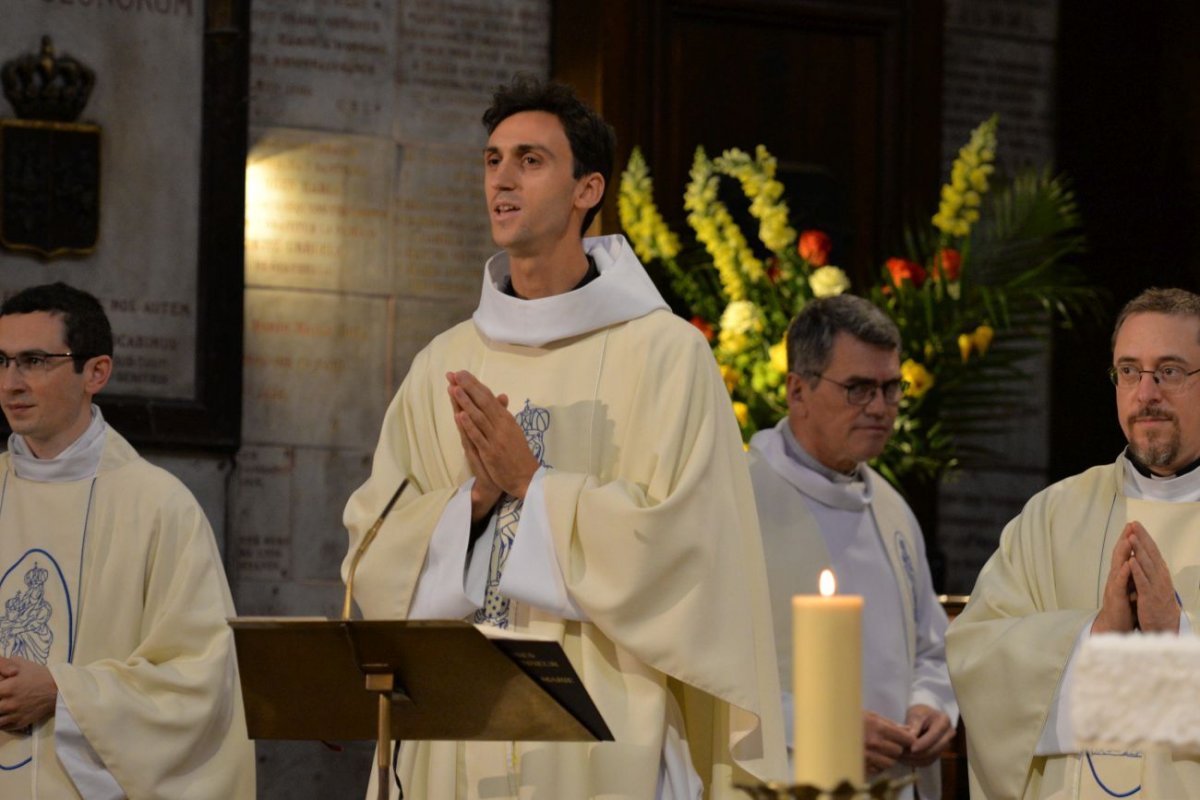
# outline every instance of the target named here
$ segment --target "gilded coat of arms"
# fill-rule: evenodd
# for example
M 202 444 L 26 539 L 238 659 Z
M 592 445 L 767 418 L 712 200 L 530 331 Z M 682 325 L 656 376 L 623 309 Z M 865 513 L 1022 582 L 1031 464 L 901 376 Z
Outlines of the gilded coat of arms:
M 12 250 L 31 252 L 45 259 L 73 255 L 85 255 L 94 251 L 99 233 L 101 128 L 96 125 L 77 122 L 95 85 L 94 71 L 70 56 L 56 56 L 50 37 L 43 37 L 41 53 L 25 55 L 6 62 L 0 70 L 4 93 L 18 118 L 0 118 L 0 245 Z

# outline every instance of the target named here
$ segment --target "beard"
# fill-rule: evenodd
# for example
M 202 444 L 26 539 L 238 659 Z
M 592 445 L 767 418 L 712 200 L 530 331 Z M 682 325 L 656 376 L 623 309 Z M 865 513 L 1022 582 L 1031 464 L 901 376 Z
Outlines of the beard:
M 1154 431 L 1139 440 L 1132 436 L 1129 441 L 1130 450 L 1136 459 L 1148 467 L 1167 468 L 1175 463 L 1181 449 L 1181 433 L 1177 417 L 1166 410 L 1150 407 L 1130 416 L 1128 420 L 1129 430 L 1134 430 L 1134 423 L 1139 420 L 1153 419 L 1158 420 L 1166 420 L 1172 423 L 1169 431 Z

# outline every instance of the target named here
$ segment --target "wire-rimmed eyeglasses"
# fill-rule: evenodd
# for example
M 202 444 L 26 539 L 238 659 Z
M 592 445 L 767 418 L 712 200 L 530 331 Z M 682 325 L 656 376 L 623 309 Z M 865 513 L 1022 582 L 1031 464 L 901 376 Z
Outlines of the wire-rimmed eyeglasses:
M 69 358 L 73 360 L 89 358 L 83 355 L 68 353 L 48 353 L 37 351 L 30 351 L 11 356 L 0 352 L 0 372 L 5 371 L 10 364 L 14 364 L 19 374 L 26 375 L 36 372 L 48 371 L 56 363 L 55 359 Z
M 1190 376 L 1200 373 L 1200 368 L 1188 372 L 1184 366 L 1173 364 L 1168 364 L 1160 366 L 1153 370 L 1142 369 L 1131 363 L 1122 363 L 1109 368 L 1108 373 L 1110 379 L 1115 386 L 1122 388 L 1131 388 L 1139 384 L 1143 374 L 1151 375 L 1156 385 L 1164 392 L 1178 391 L 1183 387 Z
M 847 403 L 851 405 L 862 406 L 869 405 L 873 400 L 877 392 L 881 392 L 885 403 L 889 405 L 897 405 L 909 385 L 907 381 L 900 379 L 895 379 L 880 383 L 876 381 L 866 380 L 844 383 L 825 377 L 823 374 L 807 370 L 806 374 L 828 382 L 838 386 L 845 390 Z

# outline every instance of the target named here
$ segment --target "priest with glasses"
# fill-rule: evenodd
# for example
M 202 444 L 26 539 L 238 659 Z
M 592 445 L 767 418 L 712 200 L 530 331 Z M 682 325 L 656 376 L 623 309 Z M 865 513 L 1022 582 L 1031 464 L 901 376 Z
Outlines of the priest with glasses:
M 920 798 L 940 798 L 939 756 L 953 741 L 958 713 L 945 663 L 943 640 L 947 619 L 933 591 L 921 530 L 905 500 L 866 462 L 880 455 L 889 438 L 905 386 L 899 370 L 900 334 L 883 311 L 861 297 L 842 295 L 809 302 L 788 330 L 787 416 L 772 429 L 758 432 L 751 441 L 750 467 L 764 543 L 786 724 L 791 724 L 792 594 L 816 594 L 819 572 L 832 567 L 841 593 L 862 595 L 865 601 L 863 685 L 865 772 L 869 779 L 902 777 L 917 767 Z

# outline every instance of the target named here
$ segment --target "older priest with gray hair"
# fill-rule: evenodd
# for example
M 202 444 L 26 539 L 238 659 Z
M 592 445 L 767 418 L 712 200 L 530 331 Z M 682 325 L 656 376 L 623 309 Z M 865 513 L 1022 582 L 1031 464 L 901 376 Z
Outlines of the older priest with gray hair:
M 0 306 L 0 405 L 13 432 L 0 465 L 0 602 L 0 798 L 176 799 L 254 798 L 254 750 L 247 737 L 230 632 L 225 620 L 235 613 L 211 529 L 196 500 L 177 479 L 142 459 L 127 441 L 108 425 L 91 399 L 106 385 L 113 368 L 111 327 L 97 299 L 62 283 L 23 290 Z
M 878 308 L 860 297 L 844 295 L 811 301 L 790 325 L 788 335 L 787 415 L 775 428 L 757 433 L 751 441 L 750 468 L 763 536 L 787 724 L 791 722 L 792 594 L 816 594 L 819 571 L 832 566 L 840 592 L 864 596 L 863 686 L 865 771 L 871 777 L 898 777 L 918 766 L 921 798 L 940 798 L 938 757 L 954 738 L 957 709 L 946 668 L 943 645 L 946 617 L 933 593 L 921 530 L 903 498 L 866 462 L 881 453 L 890 436 L 903 390 L 899 364 L 900 336 L 893 322 Z

